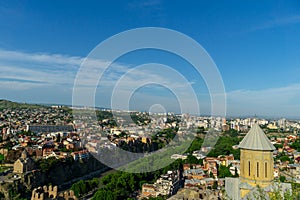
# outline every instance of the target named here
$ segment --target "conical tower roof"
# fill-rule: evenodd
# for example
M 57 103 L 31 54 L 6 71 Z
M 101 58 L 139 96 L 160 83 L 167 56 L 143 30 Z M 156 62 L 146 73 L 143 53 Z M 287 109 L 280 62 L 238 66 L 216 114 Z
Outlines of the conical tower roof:
M 24 150 L 21 154 L 21 158 L 25 159 L 28 158 L 28 153 L 25 148 Z
M 271 151 L 275 150 L 275 148 L 263 131 L 259 126 L 258 124 L 254 124 L 250 130 L 241 142 L 240 141 L 239 148 L 253 150 L 262 150 Z

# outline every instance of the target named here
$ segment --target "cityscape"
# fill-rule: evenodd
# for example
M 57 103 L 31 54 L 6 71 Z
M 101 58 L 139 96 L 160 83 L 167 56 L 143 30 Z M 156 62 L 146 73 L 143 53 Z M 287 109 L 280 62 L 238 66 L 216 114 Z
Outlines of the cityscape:
M 259 184 L 263 189 L 275 182 L 280 186 L 279 195 L 299 195 L 300 173 L 300 120 L 277 119 L 247 118 L 230 118 L 199 116 L 194 116 L 187 114 L 180 115 L 172 113 L 154 113 L 150 115 L 144 112 L 130 111 L 118 111 L 118 113 L 130 113 L 132 121 L 127 123 L 126 114 L 118 115 L 117 121 L 113 115 L 113 111 L 108 109 L 100 109 L 96 110 L 98 120 L 92 126 L 94 130 L 87 128 L 87 124 L 77 122 L 73 119 L 71 107 L 65 106 L 51 106 L 17 103 L 1 99 L 0 103 L 1 113 L 0 117 L 1 137 L 1 199 L 105 199 L 225 199 L 229 198 L 239 199 L 251 191 L 259 192 L 254 185 Z M 182 154 L 173 154 L 169 157 L 174 161 L 170 165 L 153 172 L 137 173 L 131 173 L 117 170 L 107 166 L 96 159 L 98 154 L 105 149 L 113 150 L 119 148 L 136 153 L 156 151 L 170 142 L 175 135 L 187 129 L 194 130 L 188 134 L 194 134 L 195 138 L 187 150 Z M 211 129 L 220 133 L 218 141 L 214 147 L 203 146 L 204 138 Z M 232 187 L 240 185 L 235 181 L 241 181 L 245 185 L 254 187 L 239 193 L 230 191 L 237 191 Z M 246 162 L 250 159 L 254 159 L 255 166 L 251 166 L 251 171 Z M 251 183 L 252 175 L 247 176 L 248 171 L 255 174 L 253 180 L 256 184 Z M 264 174 L 261 184 L 258 173 Z M 260 147 L 264 155 L 258 156 Z M 253 158 L 248 151 L 254 151 Z M 260 164 L 263 169 L 256 169 Z M 96 134 L 86 134 L 96 131 Z
M 42 1 L 0 0 L 0 195 L 0 200 L 207 200 L 300 200 L 300 91 L 299 71 L 300 33 L 300 2 L 296 0 L 256 1 L 205 1 L 171 1 L 163 0 L 93 1 L 48 0 Z

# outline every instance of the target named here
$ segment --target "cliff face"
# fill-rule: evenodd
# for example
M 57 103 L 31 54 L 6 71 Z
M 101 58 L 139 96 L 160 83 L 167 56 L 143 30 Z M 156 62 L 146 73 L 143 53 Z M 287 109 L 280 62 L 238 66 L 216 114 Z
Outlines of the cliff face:
M 44 172 L 38 170 L 27 174 L 23 176 L 22 181 L 27 187 L 31 189 L 39 186 L 46 185 L 50 183 L 54 185 L 58 185 L 59 186 L 73 179 L 81 177 L 98 170 L 105 170 L 107 167 L 91 156 L 88 160 L 82 161 L 78 161 L 70 163 L 69 162 L 63 163 L 65 162 L 59 162 L 52 166 L 48 171 Z
M 11 183 L 0 184 L 0 192 L 4 194 L 6 199 L 10 199 L 7 187 L 11 189 L 11 191 L 16 191 L 16 193 L 21 193 L 23 197 L 28 197 L 31 195 L 31 191 L 35 188 L 40 186 L 52 184 L 53 185 L 61 186 L 66 183 L 69 183 L 66 185 L 71 186 L 72 180 L 82 177 L 94 172 L 99 171 L 104 171 L 108 169 L 108 168 L 93 157 L 88 158 L 90 159 L 84 161 L 64 162 L 58 162 L 48 170 L 45 172 L 40 171 L 42 170 L 37 170 L 23 174 L 22 174 L 20 179 L 16 180 Z
M 88 161 L 84 161 L 74 162 L 72 165 L 63 163 L 55 166 L 54 169 L 49 171 L 47 179 L 55 185 L 60 185 L 75 178 L 81 177 L 98 170 L 103 170 L 107 168 L 106 166 L 101 163 L 93 157 L 92 157 L 87 160 Z

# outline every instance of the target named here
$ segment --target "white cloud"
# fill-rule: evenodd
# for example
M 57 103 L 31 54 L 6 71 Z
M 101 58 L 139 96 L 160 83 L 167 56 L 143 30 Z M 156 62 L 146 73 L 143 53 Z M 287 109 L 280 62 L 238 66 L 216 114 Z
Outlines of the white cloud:
M 67 66 L 65 65 L 77 67 L 82 62 L 83 58 L 74 56 L 69 56 L 57 54 L 37 53 L 26 53 L 17 51 L 13 51 L 1 50 L 0 48 L 0 60 L 3 61 L 21 61 L 26 63 L 27 62 L 45 64 L 49 64 L 59 66 Z
M 73 82 L 76 72 L 80 65 L 82 58 L 78 57 L 72 57 L 61 55 L 56 54 L 34 53 L 33 54 L 15 51 L 0 50 L 0 82 L 2 86 L 2 89 L 7 88 L 18 90 L 34 88 L 39 87 L 43 87 L 46 85 L 69 85 Z M 20 86 L 23 81 L 24 86 L 20 87 Z M 11 84 L 7 84 L 8 81 Z M 31 82 L 30 84 L 27 82 Z
M 54 54 L 43 54 L 39 53 L 35 54 L 13 51 L 0 50 L 0 90 L 1 98 L 8 98 L 12 96 L 15 100 L 19 92 L 28 97 L 20 96 L 18 101 L 23 101 L 23 99 L 40 102 L 49 102 L 49 96 L 57 99 L 56 103 L 70 101 L 72 96 L 66 98 L 67 94 L 71 96 L 74 81 L 77 73 L 84 58 L 78 57 Z M 194 108 L 188 105 L 194 105 L 190 98 L 192 96 L 187 91 L 186 87 L 194 87 L 194 82 L 185 81 L 172 74 L 169 70 L 158 69 L 154 67 L 132 70 L 132 66 L 115 62 L 105 73 L 103 79 L 100 83 L 100 87 L 98 91 L 101 95 L 95 95 L 99 98 L 100 106 L 110 106 L 110 99 L 114 86 L 118 84 L 120 101 L 122 101 L 122 95 L 128 95 L 128 91 L 138 85 L 143 85 L 143 83 L 156 83 L 174 88 L 175 93 L 182 98 L 181 101 L 187 104 L 186 109 L 192 112 Z M 296 84 L 283 87 L 266 89 L 262 90 L 236 90 L 227 93 L 227 110 L 228 115 L 245 115 L 284 116 L 300 116 L 300 84 Z M 83 76 L 84 81 L 79 85 L 84 86 L 84 92 L 90 91 L 94 86 L 93 78 L 98 78 L 99 72 L 103 71 L 108 62 L 100 60 L 89 60 L 87 64 L 90 70 Z M 156 86 L 156 91 L 153 93 L 149 92 L 137 96 L 136 100 L 139 108 L 155 100 L 166 104 L 170 103 L 167 97 L 161 94 Z M 201 110 L 210 110 L 210 99 L 208 94 L 197 94 L 201 105 Z M 84 94 L 81 98 L 87 98 Z M 121 79 L 123 82 L 116 82 Z M 126 78 L 121 78 L 124 74 Z M 43 96 L 48 99 L 43 100 Z
M 34 89 L 38 87 L 45 86 L 45 84 L 43 83 L 38 83 L 22 82 L 13 80 L 11 81 L 0 81 L 1 85 L 1 89 L 16 90 L 23 90 Z M 3 98 L 2 96 L 1 98 Z
M 81 57 L 62 55 L 57 54 L 35 53 L 27 53 L 15 51 L 8 51 L 0 49 L 0 83 L 4 81 L 8 82 L 8 79 L 12 79 L 11 84 L 15 84 L 14 79 L 20 80 L 17 82 L 22 82 L 22 80 L 25 82 L 31 81 L 33 86 L 35 81 L 36 84 L 42 86 L 39 82 L 43 82 L 50 85 L 58 85 L 73 86 L 74 81 L 77 73 L 81 65 L 85 58 Z M 89 87 L 93 83 L 90 78 L 97 76 L 97 72 L 101 71 L 108 62 L 99 60 L 88 59 L 86 63 L 90 71 L 84 75 L 85 82 Z M 118 70 L 120 72 L 125 71 L 128 67 L 117 64 L 113 65 L 114 70 Z M 112 72 L 105 74 L 107 75 L 106 79 L 114 79 L 114 71 L 110 71 Z M 4 87 L 8 85 L 2 85 Z M 13 88 L 10 85 L 9 88 Z M 13 87 L 17 89 L 19 87 Z
M 1 98 L 5 98 L 5 96 L 10 96 L 8 92 L 20 92 L 26 90 L 31 99 L 36 96 L 36 88 L 45 93 L 43 94 L 39 93 L 38 96 L 46 96 L 45 94 L 55 89 L 58 93 L 64 90 L 72 91 L 73 85 L 77 74 L 83 61 L 84 61 L 88 70 L 84 71 L 81 75 L 79 86 L 84 88 L 85 92 L 90 91 L 94 88 L 101 72 L 103 72 L 109 61 L 90 59 L 86 59 L 82 57 L 78 57 L 55 54 L 37 53 L 28 53 L 13 51 L 0 50 L 0 82 L 1 86 L 0 91 L 2 94 Z M 122 81 L 120 96 L 122 100 L 122 94 L 127 93 L 129 88 L 132 88 L 138 84 L 138 86 L 143 86 L 143 83 L 156 83 L 160 85 L 164 85 L 176 89 L 177 94 L 184 98 L 182 101 L 189 102 L 189 95 L 186 95 L 186 87 L 191 87 L 191 83 L 180 80 L 167 71 L 161 71 L 163 68 L 155 68 L 149 67 L 145 69 L 131 70 L 132 66 L 119 63 L 114 63 L 105 72 L 100 83 L 100 87 L 102 94 L 108 100 L 114 86 L 119 83 L 117 81 L 125 74 L 127 78 Z M 161 94 L 153 93 L 150 95 L 154 98 L 162 98 Z M 87 98 L 83 94 L 81 98 Z M 19 97 L 21 102 L 23 97 Z M 55 93 L 51 95 L 56 96 Z M 61 98 L 59 95 L 57 98 Z
M 266 22 L 262 24 L 257 25 L 249 29 L 251 30 L 248 31 L 253 31 L 267 29 L 280 26 L 284 26 L 286 25 L 300 23 L 300 15 L 293 15 L 295 16 L 282 17 L 278 18 L 280 17 L 275 18 L 272 20 Z
M 300 106 L 299 102 L 300 98 L 300 84 L 289 85 L 289 86 L 259 90 L 238 90 L 232 91 L 227 93 L 228 107 L 228 115 L 252 115 L 277 116 L 300 116 Z
M 0 73 L 0 82 L 4 82 L 1 79 L 7 80 L 8 79 L 16 80 L 14 79 L 20 80 L 17 82 L 32 82 L 32 87 L 35 83 L 38 86 L 43 86 L 39 83 L 43 82 L 44 84 L 55 85 L 66 84 L 70 84 L 72 81 L 74 77 L 74 72 L 67 70 L 63 73 L 59 72 L 58 73 L 54 70 L 51 72 L 46 72 L 42 70 L 37 69 L 33 70 L 35 69 L 22 68 L 18 66 L 6 66 L 0 65 L 1 69 Z M 12 84 L 16 84 L 12 81 L 11 85 Z M 18 87 L 15 88 L 18 89 Z

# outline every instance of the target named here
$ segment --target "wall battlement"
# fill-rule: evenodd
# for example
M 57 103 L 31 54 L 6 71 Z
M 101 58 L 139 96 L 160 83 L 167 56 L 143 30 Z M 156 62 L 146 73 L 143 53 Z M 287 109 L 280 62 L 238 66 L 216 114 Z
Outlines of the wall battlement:
M 58 189 L 57 186 L 53 186 L 51 185 L 49 186 L 45 186 L 36 188 L 32 191 L 32 195 L 31 200 L 77 200 L 77 199 L 72 190 L 61 192 L 63 193 L 58 193 Z

